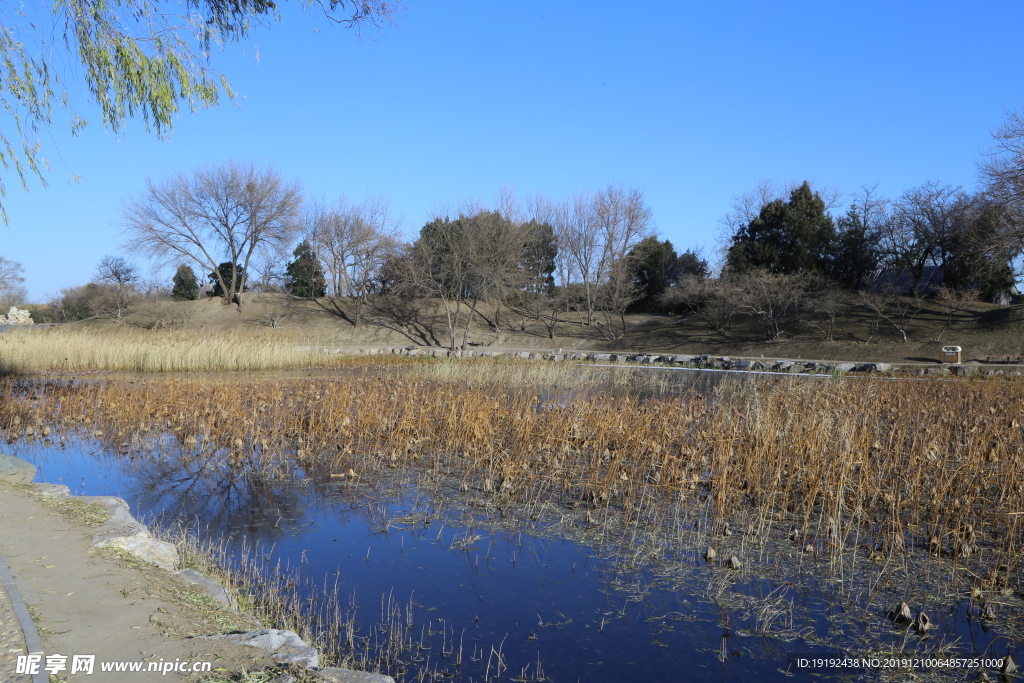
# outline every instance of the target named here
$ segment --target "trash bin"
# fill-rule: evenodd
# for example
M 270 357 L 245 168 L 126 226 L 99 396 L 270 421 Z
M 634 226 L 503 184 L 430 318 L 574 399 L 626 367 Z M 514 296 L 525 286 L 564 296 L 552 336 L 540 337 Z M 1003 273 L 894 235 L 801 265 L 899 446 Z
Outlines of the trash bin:
M 942 349 L 942 362 L 945 363 L 957 364 L 961 363 L 962 350 L 960 346 L 944 346 Z

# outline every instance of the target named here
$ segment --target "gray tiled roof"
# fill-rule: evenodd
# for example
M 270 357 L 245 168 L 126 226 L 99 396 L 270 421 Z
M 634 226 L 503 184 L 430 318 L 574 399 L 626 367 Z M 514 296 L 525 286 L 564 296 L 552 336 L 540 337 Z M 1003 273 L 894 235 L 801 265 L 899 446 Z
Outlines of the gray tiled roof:
M 890 292 L 905 295 L 910 294 L 913 283 L 913 276 L 911 270 L 907 268 L 899 268 L 883 267 L 863 276 L 859 284 L 858 289 L 871 292 Z M 922 271 L 920 279 L 917 284 L 917 294 L 923 294 L 933 293 L 936 287 L 944 282 L 945 274 L 941 266 L 925 266 Z

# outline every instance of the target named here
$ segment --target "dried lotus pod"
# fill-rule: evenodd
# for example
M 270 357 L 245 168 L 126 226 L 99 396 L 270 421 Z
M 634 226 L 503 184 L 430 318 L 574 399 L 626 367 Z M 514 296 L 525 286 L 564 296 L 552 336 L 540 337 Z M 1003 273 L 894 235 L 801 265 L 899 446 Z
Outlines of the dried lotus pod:
M 966 540 L 960 540 L 956 547 L 956 554 L 960 557 L 967 558 L 977 552 L 977 546 Z
M 713 547 L 709 546 L 704 554 L 704 558 L 709 562 L 714 560 L 717 554 Z
M 906 602 L 902 602 L 887 613 L 888 618 L 897 623 L 907 623 L 913 621 L 913 615 L 909 606 Z
M 919 633 L 926 633 L 929 629 L 935 628 L 935 624 L 930 619 L 926 613 L 922 611 L 917 616 L 914 623 L 915 630 Z
M 731 569 L 736 570 L 740 569 L 742 565 L 737 555 L 730 556 L 729 565 Z

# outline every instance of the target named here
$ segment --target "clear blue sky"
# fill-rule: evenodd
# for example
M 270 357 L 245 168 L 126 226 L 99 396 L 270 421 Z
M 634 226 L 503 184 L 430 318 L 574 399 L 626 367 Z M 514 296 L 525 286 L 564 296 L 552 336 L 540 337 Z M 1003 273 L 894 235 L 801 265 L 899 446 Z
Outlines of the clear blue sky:
M 0 254 L 23 263 L 31 300 L 40 301 L 61 287 L 86 283 L 102 255 L 119 251 L 119 202 L 142 188 L 145 179 L 230 159 L 271 162 L 286 176 L 300 178 L 310 195 L 383 193 L 391 197 L 409 235 L 417 231 L 436 204 L 474 198 L 488 203 L 503 186 L 557 198 L 617 182 L 644 190 L 661 233 L 678 247 L 711 246 L 733 196 L 749 190 L 761 179 L 811 182 L 852 192 L 869 183 L 890 197 L 930 179 L 975 188 L 977 163 L 1006 111 L 1024 106 L 1024 4 L 1017 2 L 724 2 L 718 3 L 577 1 L 409 0 L 397 27 L 359 39 L 310 13 L 286 7 L 284 22 L 215 57 L 243 98 L 241 104 L 180 115 L 169 142 L 162 142 L 132 124 L 119 138 L 95 124 L 73 139 L 58 125 L 40 137 L 52 170 L 46 189 L 34 182 L 28 195 L 7 175 L 9 227 L 0 227 Z

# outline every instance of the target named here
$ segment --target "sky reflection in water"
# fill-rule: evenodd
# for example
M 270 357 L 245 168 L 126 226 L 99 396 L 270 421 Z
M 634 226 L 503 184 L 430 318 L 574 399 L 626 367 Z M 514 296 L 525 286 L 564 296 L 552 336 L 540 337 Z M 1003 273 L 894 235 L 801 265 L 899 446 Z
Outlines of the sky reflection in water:
M 67 484 L 75 494 L 122 496 L 140 518 L 193 524 L 215 538 L 228 537 L 233 545 L 258 542 L 267 554 L 297 568 L 316 585 L 335 584 L 359 606 L 362 631 L 381 618 L 381 600 L 387 595 L 403 607 L 411 598 L 416 606 L 414 635 L 426 627 L 461 642 L 467 659 L 475 652 L 482 660 L 463 667 L 465 680 L 484 680 L 484 663 L 492 648 L 502 651 L 509 668 L 502 680 L 510 680 L 526 667 L 527 680 L 533 680 L 538 660 L 551 681 L 794 680 L 784 674 L 787 653 L 823 650 L 799 639 L 792 642 L 756 635 L 757 615 L 750 610 L 716 604 L 707 597 L 709 582 L 724 569 L 694 569 L 695 581 L 681 591 L 662 586 L 652 570 L 619 574 L 612 557 L 532 523 L 509 529 L 488 509 L 455 516 L 416 486 L 400 486 L 383 496 L 345 485 L 315 487 L 286 481 L 266 482 L 257 487 L 227 472 L 183 467 L 177 459 L 115 455 L 90 439 L 60 447 L 36 442 L 11 444 L 6 451 L 34 462 L 40 470 L 36 481 Z M 827 603 L 827 591 L 789 586 L 777 595 L 793 600 L 796 627 L 825 635 L 835 628 L 826 616 L 842 609 Z M 967 605 L 959 604 L 945 614 L 933 614 L 943 633 L 961 637 L 966 652 L 982 652 L 994 635 L 966 617 Z M 752 580 L 729 588 L 740 596 L 768 597 L 781 582 Z M 446 669 L 446 660 L 439 654 L 442 636 L 424 639 L 431 665 Z M 676 559 L 703 568 L 696 557 Z M 473 536 L 480 537 L 463 548 L 457 547 Z M 805 673 L 798 673 L 795 680 L 813 680 Z

